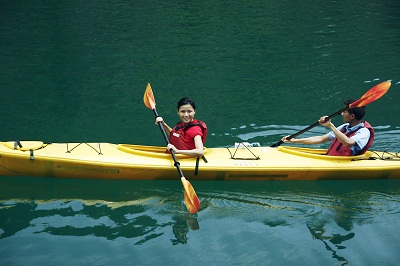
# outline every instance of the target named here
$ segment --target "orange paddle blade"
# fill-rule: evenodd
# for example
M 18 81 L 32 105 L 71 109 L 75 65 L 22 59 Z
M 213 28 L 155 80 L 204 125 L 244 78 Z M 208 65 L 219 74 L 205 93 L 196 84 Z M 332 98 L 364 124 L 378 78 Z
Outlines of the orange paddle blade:
M 184 199 L 186 207 L 190 214 L 194 214 L 197 213 L 200 207 L 200 202 L 194 189 L 190 183 L 190 182 L 185 179 L 185 177 L 181 177 L 181 179 L 184 189 Z
M 349 108 L 360 107 L 367 105 L 372 102 L 377 100 L 381 97 L 387 92 L 391 85 L 391 81 L 386 81 L 376 85 L 373 87 L 362 96 L 359 100 L 355 101 L 349 105 Z
M 150 109 L 155 109 L 156 105 L 156 103 L 152 89 L 150 83 L 148 83 L 148 84 L 145 91 L 143 101 L 144 99 L 144 104 Z

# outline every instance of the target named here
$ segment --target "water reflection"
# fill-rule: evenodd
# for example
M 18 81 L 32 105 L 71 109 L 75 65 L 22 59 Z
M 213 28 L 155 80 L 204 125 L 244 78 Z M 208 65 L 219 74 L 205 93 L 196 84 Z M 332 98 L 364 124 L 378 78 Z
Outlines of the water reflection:
M 15 235 L 19 232 L 31 227 L 32 233 L 48 233 L 52 235 L 67 236 L 93 236 L 105 238 L 109 240 L 114 240 L 120 237 L 138 239 L 134 244 L 139 245 L 163 235 L 162 229 L 166 227 L 171 228 L 176 238 L 170 241 L 174 244 L 180 243 L 186 244 L 188 230 L 199 230 L 199 224 L 196 218 L 185 214 L 172 216 L 172 221 L 161 222 L 150 215 L 146 213 L 145 207 L 140 205 L 135 205 L 135 202 L 121 202 L 119 207 L 109 206 L 103 202 L 93 203 L 80 200 L 55 200 L 53 201 L 2 201 L 0 204 L 1 219 L 0 226 L 2 231 L 0 235 L 0 239 L 10 237 Z M 75 206 L 80 205 L 78 209 Z
M 164 228 L 170 228 L 177 238 L 170 241 L 174 244 L 180 243 L 186 244 L 188 230 L 197 230 L 201 227 L 195 217 L 186 213 L 183 201 L 183 194 L 177 181 L 177 186 L 170 182 L 165 182 L 162 187 L 156 186 L 151 182 L 128 182 L 133 188 L 126 187 L 127 182 L 93 182 L 85 180 L 57 180 L 21 177 L 16 179 L 4 177 L 1 181 L 0 222 L 0 239 L 10 237 L 28 229 L 33 233 L 47 233 L 52 235 L 69 236 L 94 236 L 114 240 L 120 237 L 136 239 L 135 245 L 140 245 L 165 234 Z M 26 190 L 20 190 L 25 186 Z
M 240 184 L 233 182 L 224 182 L 218 191 L 210 187 L 205 194 L 207 198 L 201 203 L 206 206 L 207 215 L 216 216 L 222 219 L 226 217 L 233 217 L 249 222 L 261 221 L 267 226 L 272 228 L 283 227 L 296 227 L 300 224 L 305 224 L 312 239 L 322 242 L 325 249 L 330 255 L 342 265 L 348 264 L 348 259 L 345 250 L 347 246 L 356 236 L 355 225 L 363 225 L 386 222 L 386 218 L 398 215 L 400 211 L 400 189 L 398 180 L 379 180 L 375 181 L 356 181 L 288 182 L 262 182 L 258 183 L 240 182 Z M 360 239 L 355 242 L 362 241 L 363 235 L 358 235 Z
M 313 225 L 307 224 L 307 228 L 308 228 L 313 238 L 313 239 L 320 240 L 324 245 L 326 249 L 327 250 L 332 253 L 332 258 L 336 259 L 344 265 L 348 264 L 348 261 L 343 257 L 339 255 L 337 250 L 343 249 L 347 248 L 341 243 L 345 241 L 352 239 L 355 235 L 356 234 L 352 232 L 345 235 L 338 234 L 326 235 L 326 230 L 325 232 L 324 228 L 314 227 Z M 335 245 L 333 246 L 335 247 L 331 247 L 331 244 Z
M 188 215 L 184 205 L 179 181 L 129 181 L 77 180 L 12 177 L 1 177 L 0 182 L 0 241 L 7 238 L 39 234 L 59 236 L 97 237 L 112 241 L 123 238 L 130 240 L 131 245 L 144 246 L 167 239 L 172 246 L 189 244 L 194 237 L 201 238 L 205 237 L 209 241 L 213 241 L 214 237 L 209 235 L 210 227 L 217 226 L 222 235 L 226 226 L 233 227 L 239 225 L 256 223 L 262 225 L 269 231 L 277 231 L 281 228 L 298 228 L 300 234 L 308 235 L 310 239 L 321 242 L 324 252 L 343 265 L 349 261 L 347 249 L 349 244 L 356 240 L 361 242 L 364 237 L 355 230 L 355 225 L 380 223 L 393 215 L 398 216 L 400 212 L 400 180 L 352 181 L 319 181 L 246 182 L 193 181 L 202 204 L 200 211 L 197 215 Z M 240 225 L 236 230 L 240 236 Z M 216 226 L 211 220 L 219 221 Z M 294 236 L 285 235 L 288 239 Z M 193 233 L 199 231 L 200 235 Z
M 181 244 L 186 244 L 188 240 L 187 235 L 189 231 L 189 229 L 194 231 L 195 230 L 199 230 L 200 228 L 198 220 L 194 217 L 189 215 L 181 216 L 174 216 L 173 219 L 174 222 L 172 228 L 173 226 L 173 232 L 176 239 L 171 239 L 172 244 L 175 245 L 180 243 Z

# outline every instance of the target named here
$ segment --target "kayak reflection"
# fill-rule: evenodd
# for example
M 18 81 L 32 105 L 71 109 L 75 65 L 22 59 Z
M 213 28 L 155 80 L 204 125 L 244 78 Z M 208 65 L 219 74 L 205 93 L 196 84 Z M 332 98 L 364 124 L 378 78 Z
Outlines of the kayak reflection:
M 342 262 L 347 261 L 341 253 L 346 247 L 345 242 L 363 238 L 354 228 L 359 224 L 378 223 L 383 215 L 397 214 L 400 191 L 397 180 L 366 181 L 278 182 L 219 182 L 193 181 L 198 189 L 198 194 L 203 204 L 198 214 L 189 215 L 182 200 L 182 189 L 179 181 L 134 181 L 84 180 L 29 178 L 1 178 L 0 180 L 0 239 L 10 238 L 14 236 L 45 234 L 61 236 L 93 236 L 111 240 L 122 238 L 128 239 L 133 245 L 166 241 L 174 245 L 189 243 L 191 238 L 208 236 L 213 223 L 217 221 L 217 227 L 226 224 L 260 223 L 269 228 L 298 228 L 300 234 L 311 234 L 312 239 L 322 241 L 326 249 L 330 251 L 336 259 Z M 202 231 L 197 217 L 201 217 Z

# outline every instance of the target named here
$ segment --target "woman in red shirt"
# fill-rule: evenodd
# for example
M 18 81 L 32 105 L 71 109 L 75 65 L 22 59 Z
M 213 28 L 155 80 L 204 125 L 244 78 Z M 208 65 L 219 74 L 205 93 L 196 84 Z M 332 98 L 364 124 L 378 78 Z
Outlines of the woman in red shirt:
M 176 153 L 184 154 L 195 157 L 203 156 L 204 152 L 204 145 L 207 135 L 207 127 L 205 123 L 199 120 L 193 119 L 196 112 L 195 102 L 189 98 L 185 97 L 178 101 L 177 108 L 177 113 L 181 120 L 174 128 L 169 127 L 165 122 L 162 117 L 156 117 L 156 124 L 161 121 L 164 128 L 169 136 L 169 143 L 167 146 L 168 151 L 172 149 Z

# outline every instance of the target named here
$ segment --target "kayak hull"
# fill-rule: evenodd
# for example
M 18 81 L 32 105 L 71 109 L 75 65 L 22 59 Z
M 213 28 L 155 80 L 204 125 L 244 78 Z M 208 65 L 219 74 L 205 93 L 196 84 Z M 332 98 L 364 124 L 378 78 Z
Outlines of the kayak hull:
M 198 174 L 195 176 L 196 158 L 180 155 L 176 155 L 186 179 L 194 180 L 300 180 L 395 179 L 400 178 L 400 159 L 396 153 L 392 153 L 373 151 L 361 156 L 346 157 L 330 156 L 324 155 L 324 150 L 316 149 L 285 147 L 242 147 L 236 148 L 208 148 L 205 152 L 205 160 L 198 159 Z M 39 141 L 23 141 L 17 142 L 0 142 L 0 176 L 27 176 L 71 178 L 116 179 L 147 180 L 176 180 L 180 177 L 170 154 L 166 154 L 164 147 L 123 144 L 99 143 L 57 143 L 45 144 Z

